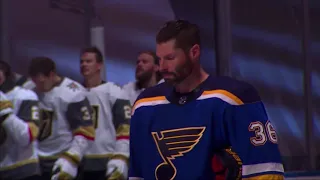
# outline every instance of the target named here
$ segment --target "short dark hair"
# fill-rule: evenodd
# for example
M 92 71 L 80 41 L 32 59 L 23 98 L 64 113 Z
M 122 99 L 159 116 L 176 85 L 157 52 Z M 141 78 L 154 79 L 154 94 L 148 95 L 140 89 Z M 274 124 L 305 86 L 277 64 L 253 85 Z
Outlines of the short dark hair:
M 34 77 L 32 76 L 36 76 L 40 74 L 47 76 L 52 72 L 56 72 L 56 66 L 55 62 L 51 59 L 47 57 L 36 57 L 32 59 L 29 65 L 28 72 L 29 76 Z
M 3 71 L 4 74 L 6 78 L 13 78 L 13 73 L 11 69 L 11 67 L 7 62 L 0 60 L 0 70 Z
M 97 56 L 96 57 L 97 62 L 102 63 L 103 61 L 103 56 L 101 52 L 97 47 L 93 46 L 92 47 L 88 47 L 81 50 L 81 55 L 83 55 L 85 53 L 93 53 Z
M 159 65 L 159 59 L 155 52 L 150 50 L 145 50 L 147 51 L 142 51 L 138 54 L 140 55 L 143 54 L 147 54 L 153 57 L 154 61 L 154 64 Z
M 190 48 L 196 44 L 200 44 L 200 31 L 197 25 L 185 20 L 173 20 L 175 21 L 170 21 L 166 22 L 164 26 L 161 28 L 156 37 L 156 40 L 157 44 L 163 43 L 174 39 L 176 40 L 175 45 L 178 48 L 180 48 L 184 50 L 184 51 L 188 51 Z

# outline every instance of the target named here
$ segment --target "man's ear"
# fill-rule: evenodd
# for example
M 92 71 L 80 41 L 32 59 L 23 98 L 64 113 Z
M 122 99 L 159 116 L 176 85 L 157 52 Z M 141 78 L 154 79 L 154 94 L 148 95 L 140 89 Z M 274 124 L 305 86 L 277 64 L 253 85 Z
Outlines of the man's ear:
M 100 71 L 103 67 L 103 63 L 97 63 L 97 67 Z
M 48 77 L 53 78 L 54 77 L 56 73 L 53 71 L 51 71 L 48 76 Z M 46 76 L 45 74 L 44 76 Z
M 192 46 L 189 51 L 189 55 L 192 60 L 198 60 L 200 56 L 200 46 L 197 44 L 196 44 Z

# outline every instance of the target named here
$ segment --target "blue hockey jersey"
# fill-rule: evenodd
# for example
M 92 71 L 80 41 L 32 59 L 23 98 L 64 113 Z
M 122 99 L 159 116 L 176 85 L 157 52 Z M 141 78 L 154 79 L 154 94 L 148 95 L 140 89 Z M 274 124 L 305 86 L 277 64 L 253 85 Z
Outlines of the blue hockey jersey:
M 242 162 L 242 178 L 248 180 L 282 180 L 284 171 L 277 143 L 277 136 L 274 128 L 268 119 L 264 106 L 256 90 L 250 84 L 227 77 L 213 77 L 209 76 L 200 86 L 190 93 L 182 94 L 175 92 L 174 88 L 164 83 L 146 90 L 139 96 L 133 108 L 131 123 L 130 158 L 129 180 L 136 180 L 211 180 L 215 178 L 211 165 L 213 155 L 219 150 L 232 146 L 233 150 L 238 154 Z

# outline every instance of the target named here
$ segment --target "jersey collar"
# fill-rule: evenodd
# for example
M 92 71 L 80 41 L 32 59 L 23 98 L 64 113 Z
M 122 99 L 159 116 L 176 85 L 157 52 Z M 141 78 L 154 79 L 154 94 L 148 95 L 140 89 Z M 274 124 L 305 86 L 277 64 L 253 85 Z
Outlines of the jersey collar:
M 100 84 L 98 86 L 106 83 L 106 81 L 102 80 Z M 84 87 L 88 89 L 91 89 L 86 87 L 84 82 L 82 83 L 83 87 Z
M 206 85 L 209 80 L 210 76 L 208 76 L 208 78 L 200 84 L 195 89 L 188 93 L 180 93 L 174 90 L 176 89 L 172 88 L 171 92 L 168 94 L 166 98 L 172 103 L 179 105 L 183 105 L 188 103 L 189 102 L 196 100 L 202 94 L 205 89 Z

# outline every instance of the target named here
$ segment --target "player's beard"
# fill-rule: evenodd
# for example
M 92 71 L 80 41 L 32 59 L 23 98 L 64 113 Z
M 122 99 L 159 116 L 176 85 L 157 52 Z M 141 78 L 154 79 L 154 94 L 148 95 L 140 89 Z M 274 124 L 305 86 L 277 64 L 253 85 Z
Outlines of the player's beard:
M 150 80 L 153 74 L 153 72 L 151 71 L 148 71 L 144 72 L 138 76 L 136 74 L 136 79 L 138 83 L 139 84 L 143 84 Z
M 164 74 L 170 74 L 174 76 L 172 79 L 164 79 L 166 83 L 167 83 L 174 86 L 180 83 L 186 79 L 192 72 L 193 66 L 191 59 L 188 56 L 184 64 L 180 65 L 175 68 L 175 72 L 164 72 Z

